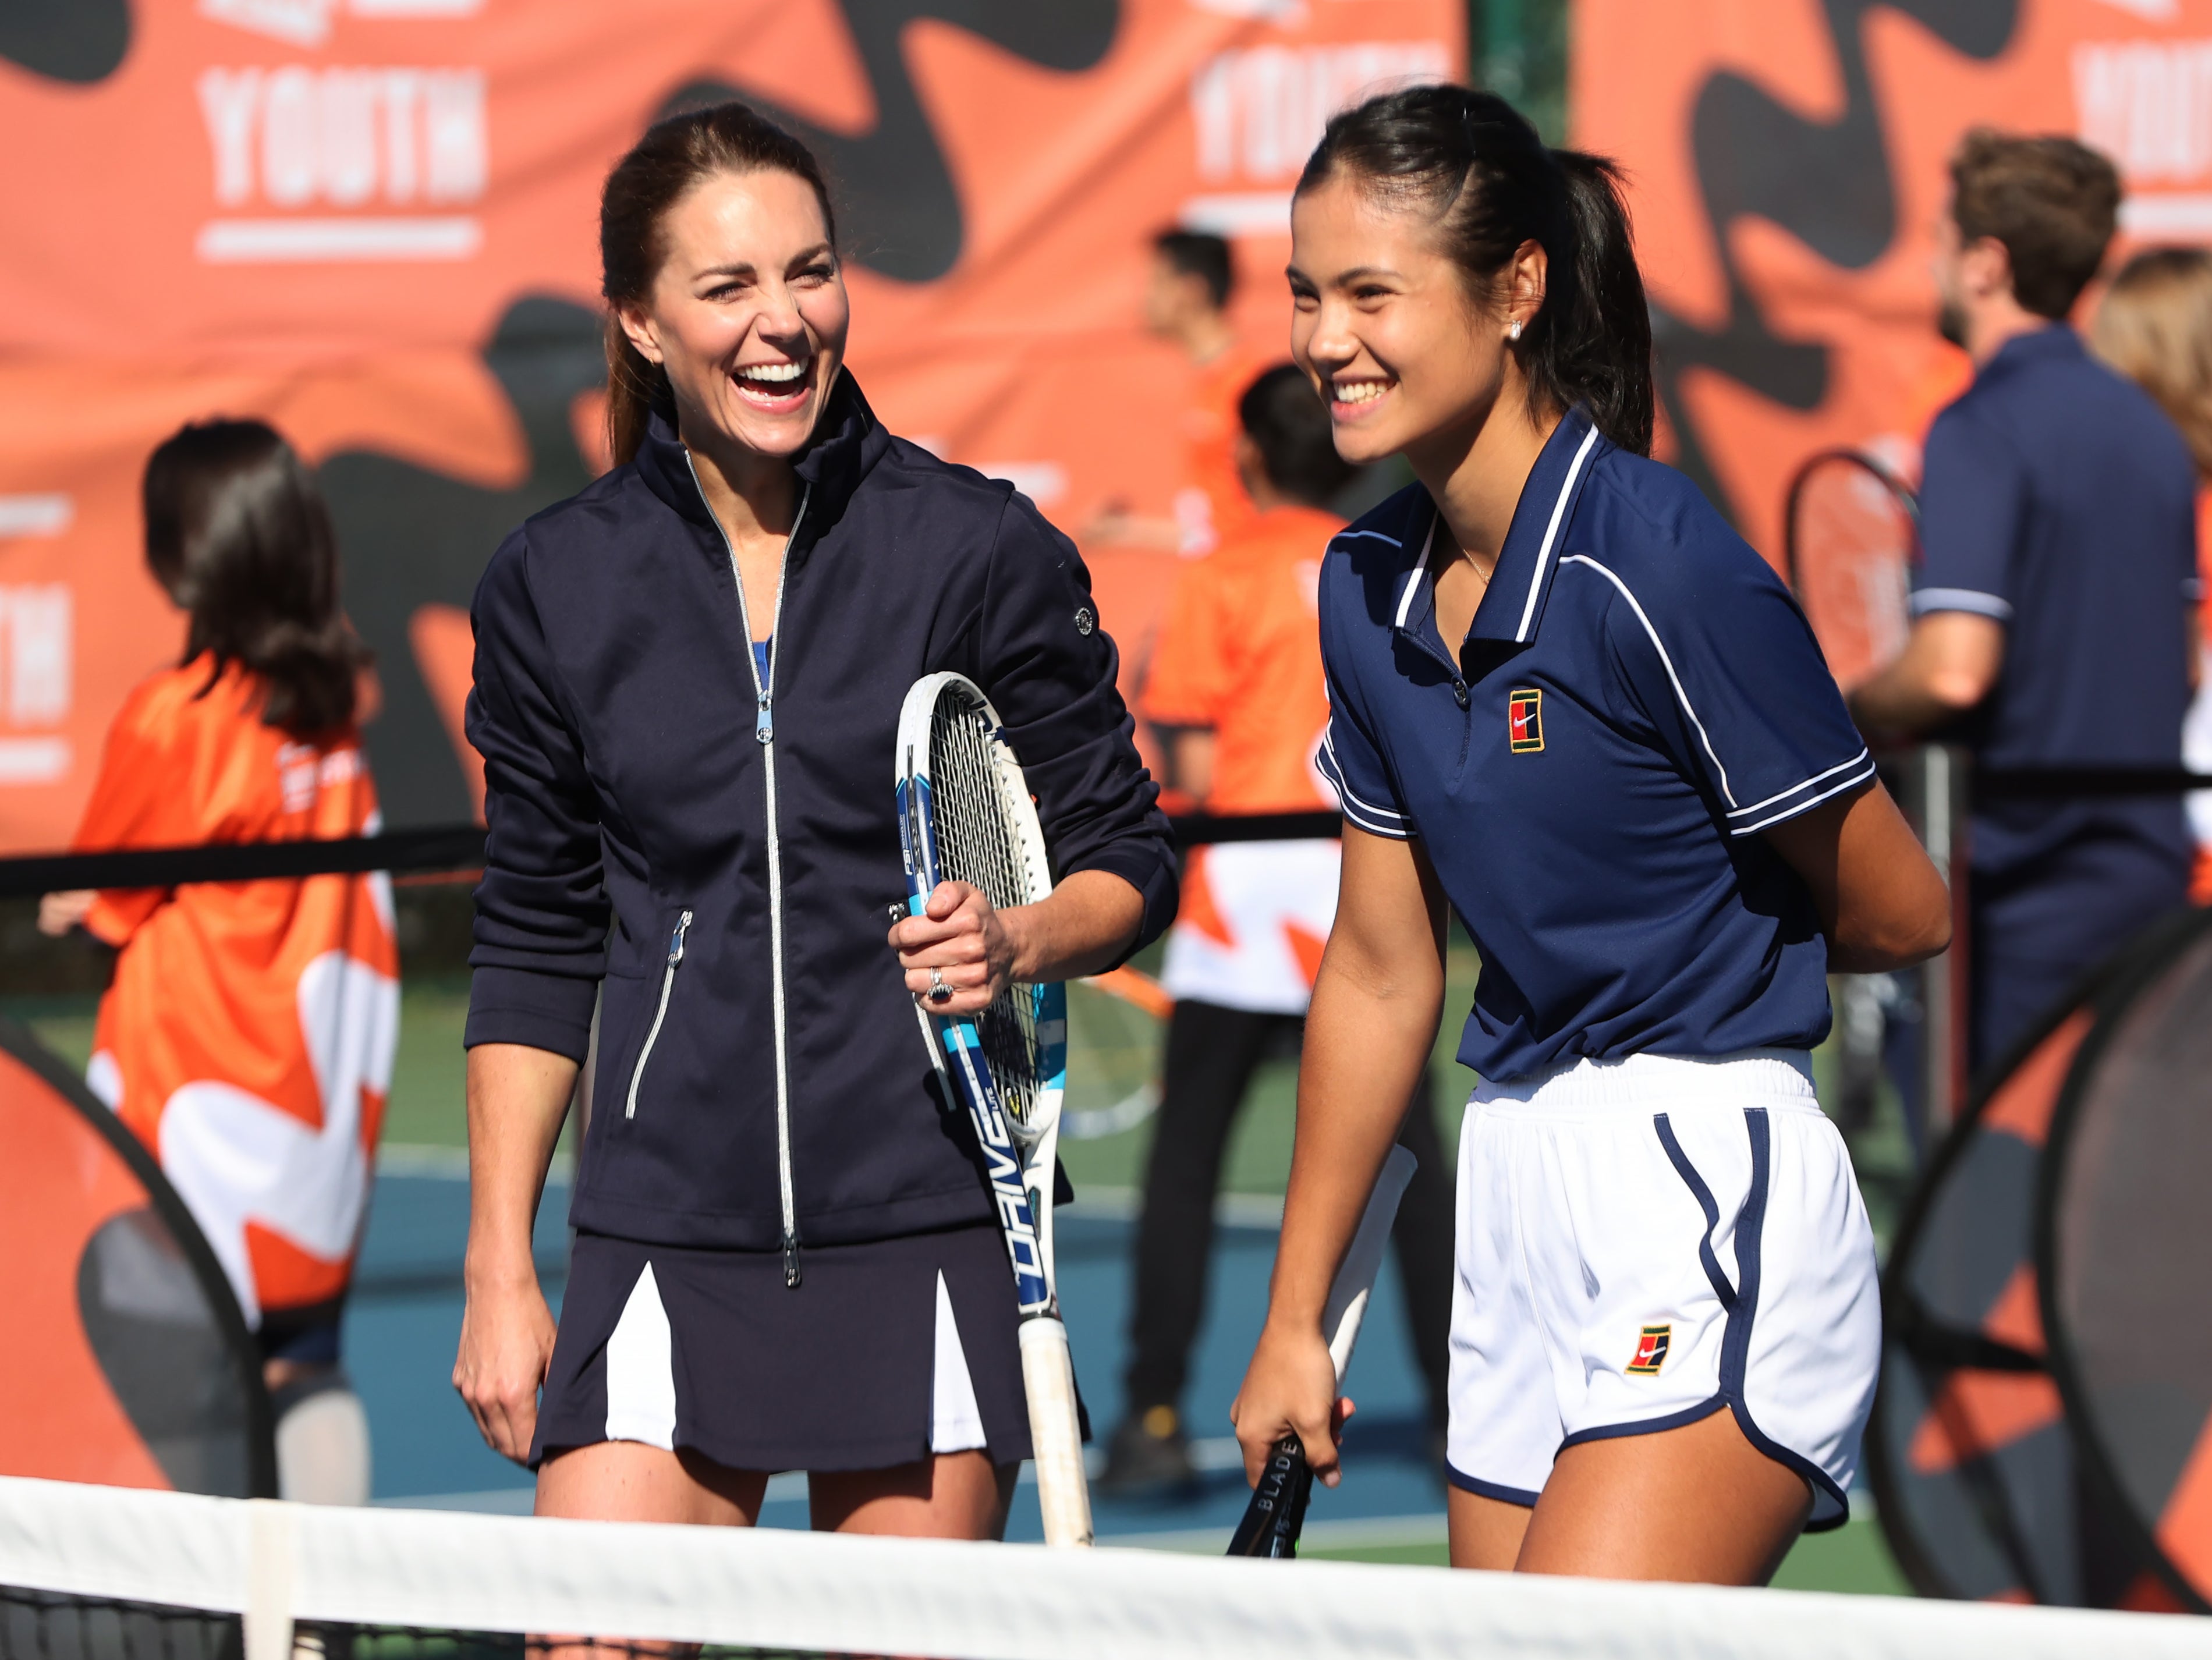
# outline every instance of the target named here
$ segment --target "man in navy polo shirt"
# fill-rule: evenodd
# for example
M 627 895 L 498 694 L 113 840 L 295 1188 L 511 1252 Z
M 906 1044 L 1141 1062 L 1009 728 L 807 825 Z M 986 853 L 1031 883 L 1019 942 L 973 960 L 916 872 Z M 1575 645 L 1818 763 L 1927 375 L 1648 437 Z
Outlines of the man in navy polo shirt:
M 1942 332 L 1967 350 L 1978 370 L 1973 386 L 1938 417 L 1927 441 L 1921 508 L 1924 564 L 1913 595 L 1914 626 L 1899 659 L 1850 693 L 1851 712 L 1869 735 L 1938 737 L 1966 744 L 1983 769 L 2176 766 L 2191 683 L 2187 599 L 2195 580 L 2194 473 L 2185 443 L 2148 394 L 2090 357 L 2064 318 L 2100 264 L 2115 227 L 2120 185 L 2109 161 L 2070 139 L 2007 137 L 1983 129 L 1969 135 L 1952 161 L 1953 200 L 1936 232 Z M 2185 897 L 2192 848 L 2178 795 L 2124 799 L 1985 800 L 1972 818 L 1969 1058 L 1977 1072 L 2002 1055 L 2087 968 Z

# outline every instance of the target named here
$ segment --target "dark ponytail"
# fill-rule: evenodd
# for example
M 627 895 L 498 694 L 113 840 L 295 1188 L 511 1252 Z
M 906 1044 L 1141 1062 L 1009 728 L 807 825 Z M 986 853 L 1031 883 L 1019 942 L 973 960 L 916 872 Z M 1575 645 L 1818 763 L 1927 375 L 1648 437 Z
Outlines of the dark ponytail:
M 1651 450 L 1654 421 L 1650 318 L 1615 164 L 1595 155 L 1547 149 L 1527 119 L 1495 94 L 1437 83 L 1381 94 L 1332 119 L 1298 181 L 1302 193 L 1344 172 L 1433 215 L 1444 250 L 1462 270 L 1477 300 L 1488 301 L 1498 277 L 1523 242 L 1534 240 L 1548 255 L 1547 293 L 1541 308 L 1513 348 L 1527 379 L 1532 406 L 1557 414 L 1579 404 L 1608 440 L 1642 455 Z
M 191 615 L 185 661 L 212 653 L 216 677 L 234 661 L 264 680 L 262 721 L 301 738 L 326 733 L 347 725 L 355 714 L 357 675 L 372 660 L 340 608 L 341 573 L 337 541 L 326 503 L 300 457 L 273 429 L 257 420 L 217 420 L 184 427 L 152 453 L 143 483 L 148 565 L 156 579 Z
M 797 137 L 741 103 L 727 102 L 667 118 L 652 126 L 610 173 L 604 187 L 600 218 L 603 296 L 610 307 L 605 337 L 609 376 L 608 423 L 611 452 L 617 466 L 635 458 L 654 409 L 673 421 L 673 398 L 665 371 L 642 356 L 629 342 L 614 307 L 644 303 L 666 255 L 661 225 L 668 210 L 696 185 L 714 174 L 780 171 L 793 174 L 813 188 L 832 244 L 836 232 L 828 186 L 815 155 Z

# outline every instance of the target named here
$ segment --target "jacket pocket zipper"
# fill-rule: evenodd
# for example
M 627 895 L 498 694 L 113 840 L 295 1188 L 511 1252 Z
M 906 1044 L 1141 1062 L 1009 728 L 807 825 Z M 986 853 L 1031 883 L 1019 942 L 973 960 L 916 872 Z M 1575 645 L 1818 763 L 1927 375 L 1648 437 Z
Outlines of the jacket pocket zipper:
M 642 1077 L 665 1018 L 678 968 L 684 958 L 686 933 L 694 919 L 694 912 L 687 908 L 680 915 L 668 948 L 658 1007 L 629 1085 L 624 1118 L 634 1119 Z

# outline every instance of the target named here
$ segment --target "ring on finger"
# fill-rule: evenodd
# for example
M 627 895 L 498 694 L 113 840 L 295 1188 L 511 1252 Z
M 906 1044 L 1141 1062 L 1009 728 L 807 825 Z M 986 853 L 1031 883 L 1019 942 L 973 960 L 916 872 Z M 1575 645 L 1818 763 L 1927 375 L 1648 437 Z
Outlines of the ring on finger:
M 933 967 L 929 970 L 929 986 L 927 994 L 932 1002 L 940 1004 L 949 1001 L 954 994 L 953 990 L 945 982 L 940 970 Z

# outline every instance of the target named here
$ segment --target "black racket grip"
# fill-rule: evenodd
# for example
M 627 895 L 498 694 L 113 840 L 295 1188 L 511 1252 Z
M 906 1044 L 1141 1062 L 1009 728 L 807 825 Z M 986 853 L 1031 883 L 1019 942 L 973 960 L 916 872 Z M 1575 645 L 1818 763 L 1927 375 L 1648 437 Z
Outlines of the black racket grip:
M 1293 1557 L 1311 1492 L 1313 1474 L 1297 1435 L 1288 1435 L 1276 1444 L 1255 1487 L 1246 1511 L 1228 1547 L 1228 1556 L 1288 1559 Z

